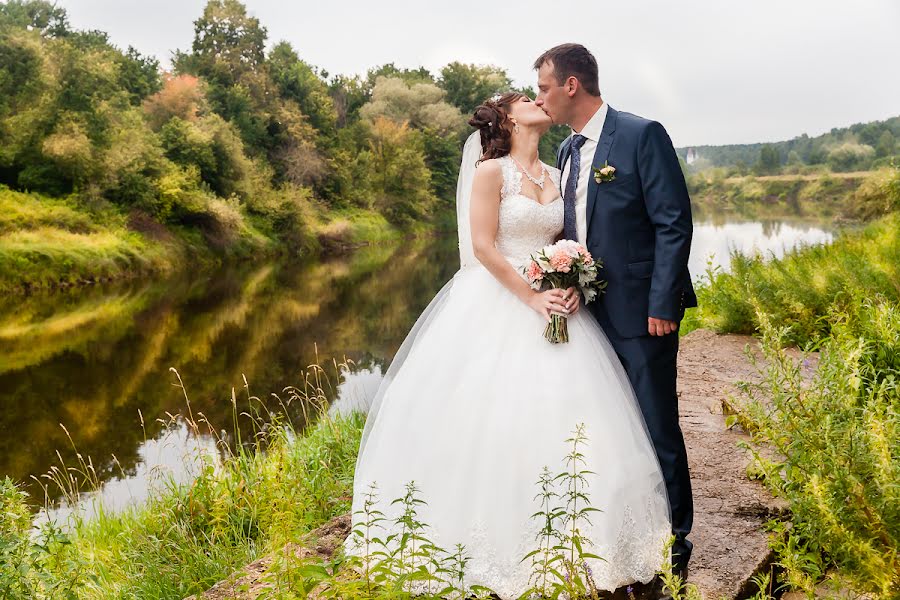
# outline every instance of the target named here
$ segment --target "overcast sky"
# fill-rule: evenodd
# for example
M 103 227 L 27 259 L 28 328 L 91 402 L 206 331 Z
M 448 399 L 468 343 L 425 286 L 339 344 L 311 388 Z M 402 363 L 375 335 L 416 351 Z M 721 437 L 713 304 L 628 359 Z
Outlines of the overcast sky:
M 268 30 L 269 46 L 282 39 L 290 42 L 303 59 L 334 74 L 364 74 L 369 68 L 389 62 L 405 67 L 425 66 L 434 73 L 451 60 L 504 66 L 517 85 L 535 84 L 532 62 L 545 49 L 570 40 L 586 45 L 598 59 L 602 95 L 611 106 L 663 122 L 677 146 L 775 141 L 806 133 L 815 136 L 835 127 L 900 115 L 900 79 L 896 60 L 900 57 L 900 0 L 756 0 L 752 2 L 729 0 L 605 0 L 558 2 L 529 0 L 487 1 L 457 0 L 434 2 L 391 0 L 245 0 L 249 10 Z M 199 17 L 206 0 L 57 0 L 68 11 L 73 27 L 105 30 L 116 45 L 155 55 L 167 66 L 173 49 L 190 49 L 194 20 Z M 572 6 L 568 13 L 557 7 Z

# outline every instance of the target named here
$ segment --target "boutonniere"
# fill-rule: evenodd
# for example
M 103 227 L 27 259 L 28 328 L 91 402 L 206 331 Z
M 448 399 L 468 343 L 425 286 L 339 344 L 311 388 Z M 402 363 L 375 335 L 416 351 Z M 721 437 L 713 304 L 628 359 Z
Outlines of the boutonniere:
M 607 160 L 601 168 L 592 167 L 594 179 L 598 184 L 615 180 L 615 167 L 609 165 Z

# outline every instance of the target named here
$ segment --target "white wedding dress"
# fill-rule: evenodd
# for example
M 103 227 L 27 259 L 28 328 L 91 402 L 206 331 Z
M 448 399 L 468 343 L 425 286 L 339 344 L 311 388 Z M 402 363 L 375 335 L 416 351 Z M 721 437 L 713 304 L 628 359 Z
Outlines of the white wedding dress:
M 596 586 L 609 591 L 630 583 L 649 581 L 663 563 L 663 546 L 671 530 L 664 480 L 630 384 L 607 338 L 584 306 L 568 320 L 570 343 L 550 344 L 542 335 L 547 321 L 512 294 L 479 263 L 463 266 L 422 313 L 388 370 L 369 413 L 355 473 L 353 511 L 360 511 L 371 482 L 377 483 L 378 509 L 393 519 L 400 509 L 389 501 L 403 496 L 406 483 L 414 480 L 427 504 L 419 507 L 419 519 L 429 525 L 427 536 L 445 550 L 462 543 L 470 557 L 465 570 L 465 584 L 489 586 L 502 598 L 516 598 L 529 588 L 530 561 L 519 562 L 536 544 L 535 537 L 542 524 L 529 517 L 538 510 L 536 482 L 544 466 L 560 473 L 570 446 L 565 441 L 582 422 L 588 439 L 584 449 L 591 504 L 601 510 L 581 532 L 594 544 L 590 550 L 606 560 L 588 560 Z M 532 252 L 553 241 L 563 228 L 563 199 L 543 205 L 521 193 L 522 175 L 508 157 L 500 159 L 504 174 L 496 247 L 518 270 Z M 349 555 L 362 554 L 351 535 L 343 547 Z M 558 190 L 560 171 L 547 165 Z M 354 525 L 359 525 L 362 516 L 353 514 Z

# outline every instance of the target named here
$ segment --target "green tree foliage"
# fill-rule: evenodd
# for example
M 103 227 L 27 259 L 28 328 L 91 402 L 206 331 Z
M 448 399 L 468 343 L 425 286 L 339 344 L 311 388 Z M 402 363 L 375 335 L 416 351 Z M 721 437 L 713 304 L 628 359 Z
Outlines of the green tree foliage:
M 370 70 L 363 76 L 330 76 L 302 59 L 288 43 L 280 42 L 266 52 L 267 30 L 238 0 L 209 0 L 195 23 L 191 49 L 175 53 L 173 73 L 160 73 L 158 61 L 132 48 L 116 49 L 103 31 L 70 29 L 65 10 L 41 0 L 14 0 L 0 4 L 0 184 L 53 196 L 66 196 L 84 208 L 103 207 L 189 229 L 199 229 L 212 245 L 222 244 L 254 226 L 298 246 L 308 246 L 309 232 L 328 211 L 354 208 L 379 212 L 397 227 L 412 227 L 452 210 L 461 146 L 468 129 L 459 106 L 510 85 L 503 69 L 449 64 L 438 81 L 426 68 L 402 68 L 390 63 Z
M 158 60 L 152 57 L 143 56 L 130 45 L 127 52 L 117 57 L 119 69 L 119 83 L 129 94 L 131 104 L 138 105 L 148 96 L 155 93 L 161 89 L 162 81 L 160 76 Z
M 775 173 L 780 169 L 781 163 L 781 157 L 777 148 L 770 144 L 762 145 L 755 168 L 758 173 L 767 174 Z
M 359 76 L 339 76 L 334 77 L 329 85 L 329 93 L 334 103 L 337 119 L 337 126 L 342 127 L 352 124 L 359 118 L 359 111 L 370 98 L 371 90 Z
M 445 101 L 443 90 L 433 83 L 415 83 L 411 85 L 398 77 L 385 77 L 379 76 L 373 89 L 371 101 L 360 110 L 360 116 L 373 122 L 377 117 L 384 117 L 398 123 L 408 122 L 411 126 L 421 129 L 431 129 L 440 134 L 454 134 L 462 130 L 464 123 L 463 117 L 459 110 Z
M 64 37 L 70 33 L 67 14 L 65 10 L 54 3 L 44 0 L 8 0 L 0 5 L 0 29 L 7 28 L 15 28 L 33 30 L 45 37 Z
M 888 130 L 884 130 L 881 134 L 878 139 L 875 150 L 876 150 L 876 156 L 880 158 L 892 156 L 896 154 L 897 150 L 896 138 L 892 132 Z
M 190 59 L 193 69 L 207 78 L 223 86 L 238 83 L 244 75 L 251 73 L 263 63 L 267 30 L 259 24 L 259 20 L 247 14 L 246 7 L 237 0 L 208 0 L 201 17 L 193 23 L 195 32 Z
M 409 85 L 413 85 L 419 83 L 435 83 L 435 79 L 432 75 L 426 68 L 422 67 L 415 69 L 398 68 L 392 62 L 372 69 L 367 72 L 366 82 L 369 88 L 373 87 L 379 77 L 397 78 L 402 80 Z
M 846 142 L 831 149 L 828 154 L 828 165 L 835 171 L 851 171 L 864 169 L 871 165 L 872 160 L 875 155 L 875 151 L 870 145 L 848 142 Z
M 846 128 L 835 128 L 822 136 L 812 137 L 804 134 L 791 140 L 767 144 L 776 148 L 781 156 L 789 156 L 795 151 L 801 165 L 827 165 L 832 169 L 841 171 L 864 170 L 889 164 L 890 158 L 898 154 L 896 140 L 900 134 L 900 117 L 895 117 L 882 121 L 856 124 Z M 733 169 L 739 164 L 756 164 L 764 144 L 740 144 L 717 146 L 698 146 L 693 148 L 703 160 L 699 163 L 712 167 L 729 167 Z M 686 157 L 688 148 L 678 148 L 679 156 Z
M 441 69 L 441 74 L 438 84 L 446 93 L 446 100 L 467 115 L 473 113 L 475 108 L 485 100 L 496 93 L 509 90 L 512 86 L 512 81 L 503 69 L 489 65 L 485 66 L 452 62 Z
M 319 132 L 328 134 L 332 133 L 336 125 L 337 117 L 334 101 L 330 95 L 328 85 L 310 65 L 300 59 L 288 42 L 281 42 L 274 47 L 268 57 L 269 71 L 283 98 L 293 100 L 310 122 Z
M 360 116 L 371 124 L 385 118 L 398 125 L 407 124 L 421 132 L 421 148 L 427 168 L 432 172 L 430 193 L 450 204 L 455 195 L 456 176 L 461 155 L 461 147 L 464 136 L 468 133 L 463 116 L 458 109 L 444 100 L 445 92 L 435 84 L 423 82 L 410 84 L 399 77 L 388 77 L 378 76 L 372 92 L 372 99 L 360 109 Z M 372 128 L 376 131 L 383 131 L 383 124 Z
M 430 173 L 425 162 L 424 141 L 421 133 L 410 128 L 405 122 L 400 124 L 382 116 L 377 116 L 371 126 L 372 133 L 369 147 L 372 185 L 375 195 L 376 207 L 392 222 L 402 225 L 409 225 L 427 215 L 431 207 Z

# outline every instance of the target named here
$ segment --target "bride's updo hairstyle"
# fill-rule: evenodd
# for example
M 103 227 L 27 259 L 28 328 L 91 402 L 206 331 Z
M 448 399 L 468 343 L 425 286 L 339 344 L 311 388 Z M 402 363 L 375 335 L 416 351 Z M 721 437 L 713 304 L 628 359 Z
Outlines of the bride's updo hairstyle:
M 507 92 L 488 99 L 476 108 L 472 117 L 468 120 L 468 124 L 480 130 L 480 138 L 483 153 L 478 162 L 504 156 L 510 153 L 512 129 L 508 113 L 509 106 L 525 95 L 517 92 Z

